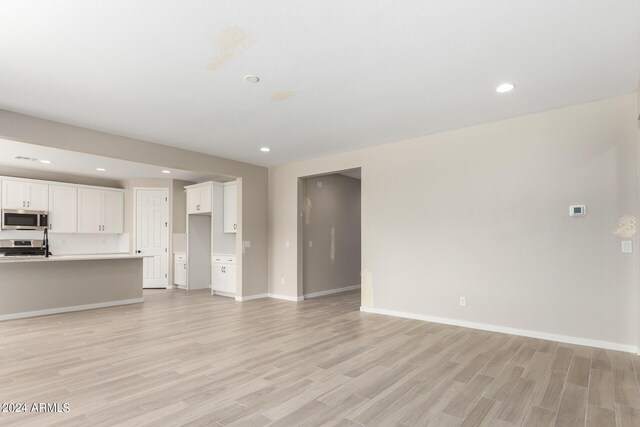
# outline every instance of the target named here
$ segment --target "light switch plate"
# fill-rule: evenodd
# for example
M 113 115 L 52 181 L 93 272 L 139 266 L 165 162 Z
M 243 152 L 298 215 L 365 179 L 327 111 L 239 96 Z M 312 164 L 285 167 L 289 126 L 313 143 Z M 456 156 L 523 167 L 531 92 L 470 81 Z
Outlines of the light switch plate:
M 250 248 L 251 246 L 251 241 L 244 241 L 244 247 L 246 248 Z
M 623 240 L 621 243 L 621 247 L 622 253 L 632 253 L 633 251 L 633 246 L 632 241 L 628 240 Z
M 309 241 L 308 245 L 310 248 L 313 247 L 313 242 L 311 241 Z

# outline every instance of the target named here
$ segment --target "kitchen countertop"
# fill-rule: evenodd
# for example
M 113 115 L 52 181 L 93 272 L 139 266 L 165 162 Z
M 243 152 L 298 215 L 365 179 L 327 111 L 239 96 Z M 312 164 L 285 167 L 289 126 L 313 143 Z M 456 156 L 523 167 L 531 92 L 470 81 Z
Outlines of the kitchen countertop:
M 117 254 L 104 254 L 82 255 L 64 255 L 44 257 L 35 257 L 31 256 L 19 257 L 0 257 L 0 264 L 7 263 L 44 262 L 76 261 L 93 260 L 107 260 L 130 259 L 141 259 L 145 257 L 145 255 L 133 255 L 126 253 L 119 253 Z

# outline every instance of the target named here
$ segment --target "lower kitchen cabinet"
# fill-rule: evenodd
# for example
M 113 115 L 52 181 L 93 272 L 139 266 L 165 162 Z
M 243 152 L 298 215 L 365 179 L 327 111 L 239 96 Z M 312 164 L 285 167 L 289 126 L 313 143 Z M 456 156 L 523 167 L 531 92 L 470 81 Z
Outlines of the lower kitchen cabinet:
M 188 270 L 187 257 L 185 253 L 174 253 L 174 283 L 177 287 L 182 289 L 186 289 L 187 285 L 187 274 Z
M 218 292 L 232 294 L 236 294 L 236 268 L 237 270 L 236 255 L 214 255 L 212 261 L 212 294 Z

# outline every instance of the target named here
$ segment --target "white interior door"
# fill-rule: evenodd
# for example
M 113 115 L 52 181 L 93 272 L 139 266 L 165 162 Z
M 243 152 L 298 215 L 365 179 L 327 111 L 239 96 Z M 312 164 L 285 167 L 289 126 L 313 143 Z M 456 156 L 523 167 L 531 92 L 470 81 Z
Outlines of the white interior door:
M 136 252 L 145 256 L 143 263 L 143 288 L 169 288 L 169 283 L 168 224 L 168 190 L 164 189 L 136 189 Z

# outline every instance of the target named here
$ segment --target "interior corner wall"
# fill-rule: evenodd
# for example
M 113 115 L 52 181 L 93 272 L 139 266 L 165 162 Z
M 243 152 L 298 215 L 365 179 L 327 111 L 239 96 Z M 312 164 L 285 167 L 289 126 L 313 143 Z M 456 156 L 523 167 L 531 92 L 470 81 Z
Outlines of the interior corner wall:
M 172 216 L 173 230 L 173 234 L 186 234 L 186 212 L 187 208 L 186 203 L 186 192 L 184 189 L 185 186 L 196 184 L 195 182 L 180 180 L 172 180 L 172 206 L 173 212 Z
M 638 215 L 638 164 L 637 95 L 630 95 L 584 104 L 286 165 L 269 169 L 270 293 L 291 296 L 298 295 L 297 182 L 299 177 L 362 167 L 362 274 L 371 288 L 372 310 L 503 330 L 507 329 L 554 337 L 565 337 L 627 350 L 637 348 L 640 299 L 637 280 L 640 263 L 638 240 L 633 224 Z M 571 204 L 587 204 L 587 217 L 569 217 Z M 632 254 L 621 253 L 621 240 L 631 240 L 635 246 Z M 459 306 L 459 296 L 466 296 L 466 306 Z
M 304 295 L 311 294 L 360 285 L 361 257 L 361 191 L 360 180 L 337 174 L 333 174 L 304 179 L 304 197 L 302 215 L 304 241 L 303 284 Z M 312 241 L 312 247 L 307 243 Z

